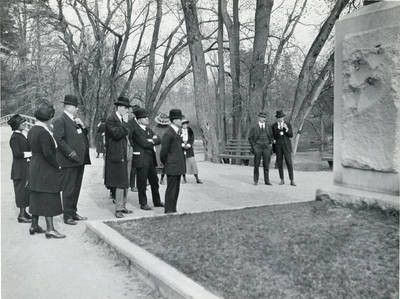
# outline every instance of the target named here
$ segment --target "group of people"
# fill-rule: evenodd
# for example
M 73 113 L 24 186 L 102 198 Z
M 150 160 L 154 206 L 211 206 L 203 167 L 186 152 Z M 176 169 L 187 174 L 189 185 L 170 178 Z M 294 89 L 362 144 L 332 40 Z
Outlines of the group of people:
M 54 228 L 53 217 L 62 214 L 66 225 L 76 225 L 78 221 L 87 219 L 76 212 L 85 166 L 90 164 L 88 130 L 82 120 L 77 116 L 78 108 L 78 98 L 73 95 L 66 95 L 63 102 L 65 111 L 53 121 L 55 110 L 51 104 L 42 103 L 34 113 L 36 120 L 35 124 L 26 135 L 25 126 L 26 119 L 16 114 L 8 122 L 13 131 L 10 141 L 13 157 L 11 176 L 14 186 L 16 204 L 20 211 L 17 220 L 21 223 L 31 223 L 29 234 L 44 233 L 47 238 L 66 238 Z M 154 129 L 156 133 L 149 127 L 149 112 L 137 105 L 131 106 L 128 98 L 120 96 L 115 103 L 115 110 L 98 124 L 98 128 L 103 144 L 96 148 L 97 154 L 103 153 L 105 162 L 104 173 L 104 184 L 111 192 L 115 206 L 115 217 L 120 218 L 133 212 L 126 207 L 128 191 L 133 182 L 137 189 L 140 208 L 144 210 L 151 210 L 146 196 L 147 184 L 151 187 L 152 199 L 154 207 L 164 207 L 164 213 L 176 213 L 181 182 L 186 184 L 186 174 L 193 174 L 198 184 L 204 183 L 198 178 L 198 170 L 193 150 L 194 138 L 193 130 L 188 126 L 189 122 L 183 115 L 181 109 L 171 109 L 168 115 L 159 115 L 156 119 L 157 125 Z M 266 122 L 266 114 L 262 112 L 258 114 L 258 124 L 250 130 L 249 140 L 254 157 L 254 184 L 258 185 L 261 157 L 263 160 L 265 184 L 271 185 L 269 178 L 269 165 L 272 152 L 276 153 L 280 179 L 280 184 L 284 184 L 283 163 L 284 158 L 288 169 L 291 185 L 296 186 L 294 181 L 290 139 L 293 135 L 290 123 L 285 122 L 283 111 L 276 111 L 277 122 L 269 127 Z M 159 191 L 159 181 L 162 185 L 167 176 L 167 186 L 163 203 Z M 39 216 L 44 216 L 46 221 L 46 231 L 39 224 Z M 158 179 L 157 168 L 161 168 L 161 180 Z M 28 206 L 30 214 L 26 210 Z
M 181 176 L 186 183 L 185 173 L 194 174 L 198 184 L 202 183 L 198 176 L 198 172 L 193 149 L 194 137 L 193 132 L 188 126 L 188 121 L 184 117 L 181 110 L 173 109 L 169 112 L 168 121 L 158 121 L 157 134 L 149 127 L 149 112 L 137 105 L 131 106 L 128 98 L 121 96 L 114 104 L 117 109 L 106 118 L 104 134 L 105 140 L 105 162 L 104 181 L 105 185 L 111 192 L 115 205 L 115 217 L 120 218 L 133 212 L 126 207 L 128 190 L 132 185 L 132 175 L 136 176 L 134 182 L 137 189 L 140 208 L 144 210 L 151 210 L 146 196 L 147 182 L 150 185 L 154 207 L 164 207 L 165 214 L 176 212 L 177 201 L 179 194 Z M 159 189 L 159 181 L 156 168 L 162 164 L 161 183 L 167 175 L 167 188 L 165 194 L 165 204 L 161 200 Z
M 269 167 L 272 153 L 276 153 L 276 163 L 278 168 L 280 180 L 279 185 L 284 185 L 283 159 L 284 159 L 289 173 L 290 185 L 295 186 L 294 177 L 293 164 L 291 155 L 292 151 L 291 140 L 293 133 L 291 124 L 285 121 L 285 115 L 281 110 L 277 111 L 275 116 L 277 121 L 270 126 L 266 122 L 267 115 L 263 112 L 258 113 L 258 124 L 251 128 L 248 139 L 251 147 L 251 151 L 254 155 L 254 164 L 253 181 L 254 185 L 258 185 L 259 175 L 259 165 L 260 167 L 261 157 L 263 161 L 264 179 L 264 183 L 267 185 L 272 185 L 269 178 Z
M 77 214 L 77 206 L 85 165 L 90 164 L 89 150 L 88 131 L 82 120 L 76 117 L 78 109 L 78 98 L 73 95 L 66 95 L 63 102 L 64 110 L 61 116 L 53 120 L 55 110 L 52 105 L 46 103 L 40 104 L 34 115 L 36 119 L 35 124 L 25 136 L 25 119 L 16 113 L 8 122 L 14 132 L 9 140 L 13 155 L 13 161 L 11 175 L 14 185 L 16 204 L 20 211 L 17 220 L 21 223 L 31 223 L 29 230 L 30 235 L 45 233 L 46 238 L 65 238 L 65 235 L 59 232 L 54 228 L 53 217 L 58 215 L 63 214 L 65 224 L 76 225 L 78 221 L 88 219 Z M 46 231 L 39 224 L 39 216 L 44 216 L 46 221 Z M 25 210 L 29 206 L 30 214 Z

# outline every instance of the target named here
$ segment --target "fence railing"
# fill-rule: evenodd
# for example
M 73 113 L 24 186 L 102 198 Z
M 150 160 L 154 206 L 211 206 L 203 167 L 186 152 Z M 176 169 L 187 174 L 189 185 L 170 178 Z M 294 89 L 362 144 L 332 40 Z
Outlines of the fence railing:
M 26 124 L 28 129 L 29 129 L 36 124 L 35 123 L 36 119 L 34 117 L 22 114 L 20 114 L 22 117 L 26 119 Z M 7 125 L 7 121 L 15 114 L 9 114 L 0 118 L 0 126 Z

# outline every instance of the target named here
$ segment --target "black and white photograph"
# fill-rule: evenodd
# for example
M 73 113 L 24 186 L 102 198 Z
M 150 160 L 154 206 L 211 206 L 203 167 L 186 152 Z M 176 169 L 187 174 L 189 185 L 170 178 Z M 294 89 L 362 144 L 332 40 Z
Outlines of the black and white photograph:
M 0 155 L 1 299 L 72 299 L 278 299 L 282 298 L 327 299 L 399 299 L 400 122 L 400 1 L 370 0 L 0 0 Z

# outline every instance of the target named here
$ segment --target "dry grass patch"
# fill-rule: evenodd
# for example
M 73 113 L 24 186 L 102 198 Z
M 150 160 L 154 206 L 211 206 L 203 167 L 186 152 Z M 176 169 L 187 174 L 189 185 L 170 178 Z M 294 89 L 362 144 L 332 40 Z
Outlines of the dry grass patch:
M 178 215 L 106 223 L 127 238 L 165 261 L 215 293 L 227 298 L 398 298 L 399 248 L 399 218 L 376 209 L 357 209 L 337 206 L 327 202 L 314 202 L 267 206 L 237 210 Z

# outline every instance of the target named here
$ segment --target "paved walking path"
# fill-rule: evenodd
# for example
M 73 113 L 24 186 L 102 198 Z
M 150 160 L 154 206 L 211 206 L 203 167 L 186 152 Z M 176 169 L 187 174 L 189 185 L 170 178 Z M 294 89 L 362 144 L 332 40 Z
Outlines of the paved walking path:
M 18 224 L 16 218 L 18 213 L 14 202 L 12 182 L 9 177 L 12 158 L 8 143 L 11 132 L 8 127 L 1 127 L 1 234 L 2 298 L 13 299 L 29 297 L 37 299 L 48 298 L 62 299 L 67 298 L 152 298 L 152 290 L 141 281 L 135 272 L 129 271 L 113 257 L 86 237 L 84 221 L 75 226 L 66 226 L 62 221 L 61 216 L 55 217 L 55 228 L 67 235 L 67 239 L 55 240 L 48 240 L 42 235 L 30 236 L 28 232 L 29 224 Z M 283 203 L 309 201 L 314 199 L 316 189 L 332 182 L 332 175 L 330 171 L 309 172 L 295 171 L 297 187 L 287 185 L 279 186 L 278 171 L 272 168 L 270 175 L 273 186 L 261 184 L 257 186 L 252 185 L 252 167 L 216 164 L 200 161 L 198 165 L 203 185 L 196 184 L 193 176 L 188 176 L 188 183 L 182 185 L 178 205 L 178 212 L 189 212 Z M 95 159 L 95 153 L 91 151 L 92 165 L 86 168 L 78 208 L 80 214 L 86 216 L 91 220 L 100 220 L 113 219 L 114 208 L 107 190 L 103 187 L 102 172 L 103 159 Z M 130 192 L 128 196 L 128 208 L 135 210 L 129 218 L 163 214 L 162 208 L 145 211 L 139 209 L 137 193 Z M 160 187 L 161 198 L 164 198 L 165 184 Z M 41 226 L 45 227 L 44 219 L 40 219 Z M 149 190 L 148 195 L 151 203 L 151 195 Z

